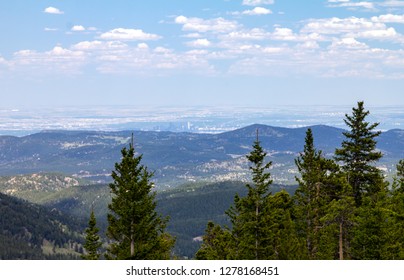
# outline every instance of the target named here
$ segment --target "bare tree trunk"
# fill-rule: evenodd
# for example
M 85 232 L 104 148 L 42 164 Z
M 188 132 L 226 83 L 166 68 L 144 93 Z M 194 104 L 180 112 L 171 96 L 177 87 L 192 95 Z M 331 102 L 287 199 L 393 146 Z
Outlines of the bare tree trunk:
M 135 256 L 134 255 L 134 243 L 133 236 L 131 236 L 130 252 L 131 257 Z
M 134 232 L 134 225 L 132 221 L 131 229 L 130 244 L 130 256 L 133 257 L 135 253 L 135 249 Z M 133 138 L 133 133 L 132 136 Z
M 343 257 L 343 226 L 342 222 L 340 222 L 340 226 L 339 241 L 339 254 L 340 260 L 341 260 L 345 259 Z
M 255 245 L 255 257 L 257 261 L 258 259 L 258 227 L 256 228 Z M 258 224 L 259 208 L 259 207 L 257 203 L 256 206 L 256 220 Z

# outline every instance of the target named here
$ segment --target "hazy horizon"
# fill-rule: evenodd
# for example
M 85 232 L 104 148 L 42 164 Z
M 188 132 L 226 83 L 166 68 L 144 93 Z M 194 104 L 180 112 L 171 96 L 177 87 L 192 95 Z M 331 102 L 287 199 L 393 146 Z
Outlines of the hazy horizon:
M 346 114 L 350 114 L 353 106 L 297 106 L 245 107 L 217 106 L 172 107 L 98 106 L 89 107 L 81 106 L 76 107 L 54 108 L 0 108 L 0 135 L 10 135 L 21 136 L 45 130 L 90 130 L 105 131 L 128 130 L 142 130 L 205 133 L 218 133 L 236 129 L 256 123 L 267 125 L 292 128 L 303 127 L 313 125 L 327 125 L 342 128 L 346 128 L 343 120 Z M 381 106 L 377 107 L 365 107 L 370 111 L 369 122 L 380 122 L 379 129 L 384 130 L 404 128 L 404 109 L 400 106 Z

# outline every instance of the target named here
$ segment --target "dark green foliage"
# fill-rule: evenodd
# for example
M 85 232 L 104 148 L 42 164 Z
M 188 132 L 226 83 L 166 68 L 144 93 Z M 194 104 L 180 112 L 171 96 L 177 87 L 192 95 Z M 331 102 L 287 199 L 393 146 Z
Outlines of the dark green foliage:
M 57 211 L 51 211 L 47 208 L 5 195 L 0 193 L 0 259 L 52 259 L 56 258 L 65 259 L 77 259 L 79 248 L 74 249 L 74 244 L 78 245 L 83 242 L 79 235 L 81 231 L 81 223 L 75 219 L 62 214 Z M 53 246 L 53 252 L 44 252 L 44 245 Z M 65 254 L 58 253 L 60 248 L 66 248 L 72 254 Z
M 324 206 L 330 201 L 329 190 L 325 189 L 328 187 L 328 173 L 332 164 L 322 156 L 322 152 L 315 149 L 314 144 L 313 131 L 309 128 L 306 133 L 304 150 L 295 161 L 297 167 L 301 177 L 296 177 L 299 186 L 295 193 L 294 198 L 295 207 L 294 210 L 298 235 L 304 241 L 306 245 L 307 258 L 312 259 L 316 259 L 319 248 L 319 230 L 321 227 L 320 219 L 324 213 Z
M 379 131 L 374 131 L 378 125 L 378 123 L 371 124 L 364 119 L 369 115 L 369 111 L 365 111 L 364 106 L 364 102 L 358 102 L 357 107 L 352 109 L 352 116 L 346 114 L 344 121 L 350 130 L 343 133 L 346 139 L 342 143 L 342 147 L 335 150 L 335 159 L 343 163 L 342 167 L 346 174 L 348 182 L 352 187 L 356 205 L 360 207 L 363 194 L 370 195 L 375 194 L 383 188 L 383 177 L 380 170 L 376 168 L 373 164 L 379 160 L 382 156 L 381 152 L 376 150 L 376 138 L 382 133 Z
M 86 251 L 86 253 L 82 255 L 82 258 L 88 260 L 97 260 L 100 258 L 100 254 L 99 250 L 102 244 L 102 243 L 98 234 L 99 230 L 97 226 L 96 218 L 94 214 L 94 211 L 92 209 L 90 216 L 88 227 L 85 231 L 86 235 L 84 246 L 83 246 Z
M 400 160 L 397 166 L 397 175 L 394 180 L 392 187 L 389 194 L 385 208 L 385 212 L 387 217 L 386 222 L 387 220 L 386 230 L 384 233 L 385 237 L 388 241 L 382 250 L 382 255 L 383 259 L 404 259 L 404 160 Z
M 378 199 L 376 200 L 373 198 L 365 197 L 361 206 L 357 209 L 357 213 L 355 221 L 355 226 L 353 230 L 353 236 L 351 244 L 352 248 L 352 259 L 369 260 L 379 260 L 384 259 L 383 250 L 390 241 L 391 240 L 387 240 L 388 235 L 386 234 L 390 229 L 387 228 L 388 223 L 388 219 L 385 202 L 385 193 L 377 193 Z
M 156 199 L 156 211 L 163 216 L 169 216 L 170 220 L 166 228 L 167 232 L 176 238 L 174 250 L 174 255 L 183 258 L 193 258 L 200 245 L 200 241 L 194 241 L 193 238 L 203 235 L 207 224 L 210 220 L 223 226 L 230 226 L 230 222 L 224 212 L 233 204 L 236 192 L 241 196 L 245 196 L 248 191 L 245 186 L 245 182 L 238 182 L 226 181 L 214 183 L 190 183 L 179 187 L 157 192 Z M 100 232 L 101 237 L 105 236 L 107 225 L 106 219 L 107 213 L 107 206 L 111 201 L 109 189 L 108 185 L 94 185 L 92 186 L 83 186 L 70 188 L 62 191 L 56 202 L 48 205 L 51 209 L 55 208 L 75 216 L 82 216 L 84 221 L 83 228 L 87 227 L 88 221 L 88 210 L 94 200 L 94 212 Z M 274 184 L 271 187 L 274 193 L 284 188 L 291 194 L 294 193 L 296 186 L 282 186 Z M 63 198 L 64 194 L 68 194 L 70 198 Z
M 379 123 L 371 124 L 365 120 L 370 113 L 364 109 L 364 102 L 358 102 L 357 107 L 353 109 L 352 116 L 346 115 L 345 123 L 351 130 L 344 132 L 345 139 L 342 143 L 342 147 L 335 150 L 335 159 L 339 161 L 343 164 L 342 169 L 344 173 L 355 202 L 355 206 L 351 212 L 346 204 L 341 213 L 355 212 L 355 217 L 347 219 L 353 224 L 350 233 L 342 232 L 343 225 L 340 223 L 341 233 L 349 237 L 344 243 L 347 254 L 350 258 L 359 259 L 383 259 L 383 249 L 387 243 L 386 236 L 386 225 L 388 221 L 388 216 L 386 215 L 387 183 L 385 183 L 383 174 L 374 164 L 382 157 L 382 153 L 376 150 L 376 138 L 382 133 L 375 130 Z M 346 192 L 342 194 L 347 202 L 350 192 Z
M 163 219 L 155 210 L 156 206 L 155 197 L 156 193 L 152 192 L 153 184 L 150 180 L 153 174 L 149 172 L 145 166 L 141 165 L 142 155 L 136 156 L 133 144 L 131 144 L 129 149 L 123 148 L 121 152 L 122 156 L 121 162 L 115 164 L 115 169 L 112 173 L 113 182 L 109 185 L 112 196 L 112 200 L 108 207 L 110 211 L 108 215 L 108 224 L 107 235 L 112 241 L 108 249 L 108 258 L 117 259 L 169 259 L 174 240 L 169 235 L 164 232 L 166 226 L 167 218 Z
M 204 237 L 203 238 L 203 243 L 201 247 L 196 254 L 196 259 L 201 260 L 225 260 L 230 258 L 233 255 L 232 240 L 231 232 L 226 229 L 222 229 L 220 225 L 215 225 L 212 221 L 208 222 Z
M 298 236 L 304 240 L 307 254 L 304 258 L 313 259 L 332 259 L 337 258 L 340 253 L 339 249 L 344 250 L 339 246 L 343 246 L 348 242 L 339 242 L 338 238 L 341 233 L 346 241 L 346 234 L 348 227 L 347 213 L 340 210 L 347 206 L 345 199 L 346 193 L 346 181 L 337 164 L 330 159 L 324 158 L 321 151 L 316 150 L 314 146 L 314 140 L 311 128 L 309 128 L 306 133 L 305 143 L 303 151 L 295 161 L 297 167 L 300 174 L 296 179 L 299 185 L 294 196 L 294 213 Z
M 396 178 L 397 188 L 404 192 L 404 159 L 401 159 L 397 165 L 397 176 Z
M 351 258 L 351 250 L 350 246 L 352 227 L 354 226 L 355 212 L 356 210 L 354 200 L 350 186 L 346 182 L 344 178 L 340 178 L 339 184 L 342 186 L 342 191 L 323 208 L 323 213 L 320 219 L 321 226 L 319 232 L 319 248 L 315 259 L 338 259 L 342 260 Z
M 248 192 L 243 182 L 222 182 L 206 184 L 188 184 L 175 189 L 159 192 L 156 197 L 157 201 L 157 210 L 164 215 L 170 216 L 170 221 L 167 226 L 167 231 L 171 234 L 176 237 L 175 252 L 175 256 L 193 258 L 196 252 L 201 245 L 199 241 L 195 241 L 192 239 L 203 235 L 209 221 L 211 221 L 225 229 L 231 225 L 225 212 L 234 202 L 236 192 L 241 196 L 246 196 Z M 272 185 L 271 189 L 275 192 L 279 191 L 284 186 Z M 291 186 L 286 188 L 290 193 L 294 192 L 296 186 Z
M 304 242 L 298 237 L 295 223 L 292 218 L 293 208 L 293 201 L 290 195 L 284 190 L 283 190 L 270 196 L 269 200 L 267 214 L 264 220 L 268 225 L 271 238 L 270 243 L 272 248 L 266 258 L 269 259 L 289 260 L 298 259 L 303 259 L 305 256 L 305 251 Z

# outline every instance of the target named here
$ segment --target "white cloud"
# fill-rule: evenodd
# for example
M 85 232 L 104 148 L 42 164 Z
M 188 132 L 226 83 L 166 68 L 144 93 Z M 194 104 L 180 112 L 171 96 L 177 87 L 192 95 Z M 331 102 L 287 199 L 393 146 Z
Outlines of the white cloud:
M 31 73 L 40 74 L 58 73 L 75 74 L 79 73 L 81 68 L 86 62 L 86 55 L 84 52 L 77 50 L 72 50 L 66 49 L 60 46 L 55 46 L 52 50 L 44 52 L 39 52 L 32 50 L 22 50 L 14 53 L 12 63 L 12 70 L 27 71 Z
M 78 57 L 82 55 L 84 53 L 80 52 L 76 52 L 63 48 L 60 46 L 56 46 L 50 51 L 45 53 L 52 56 L 59 57 L 72 56 L 76 56 Z
M 295 33 L 292 29 L 288 28 L 280 27 L 276 27 L 274 31 L 271 35 L 271 39 L 276 40 L 282 41 L 301 42 L 309 42 L 309 44 L 312 44 L 317 41 L 325 41 L 325 38 L 320 34 L 315 32 L 309 33 Z
M 159 46 L 161 47 L 157 47 L 153 50 L 155 53 L 166 54 L 173 53 L 173 51 L 167 48 L 163 47 Z
M 180 24 L 186 24 L 188 20 L 188 18 L 184 16 L 180 15 L 182 16 L 177 16 L 175 19 L 175 23 Z
M 385 29 L 386 27 L 383 23 L 375 22 L 371 21 L 367 19 L 354 17 L 346 18 L 342 18 L 332 17 L 334 18 L 322 19 L 315 19 L 311 20 L 302 28 L 302 32 L 313 32 L 321 34 L 340 34 L 350 32 L 356 32 L 370 30 L 381 29 Z
M 74 25 L 71 29 L 71 31 L 85 31 L 86 29 L 84 26 L 80 25 Z
M 344 7 L 353 9 L 358 8 L 362 8 L 370 10 L 375 10 L 375 3 L 370 2 L 366 1 L 358 2 L 340 1 L 328 1 L 331 3 L 337 3 L 335 4 L 329 5 L 329 7 Z
M 230 32 L 237 29 L 240 25 L 234 21 L 230 21 L 222 18 L 218 18 L 206 20 L 199 18 L 188 18 L 184 16 L 179 16 L 175 18 L 175 23 L 183 25 L 183 31 L 194 31 L 202 33 L 209 32 L 219 33 L 223 33 Z
M 145 43 L 140 43 L 136 46 L 140 49 L 149 49 L 149 46 Z
M 191 50 L 186 52 L 187 55 L 207 55 L 209 52 L 207 50 L 195 49 L 196 50 Z
M 319 44 L 315 41 L 305 41 L 304 43 L 300 44 L 297 46 L 298 48 L 307 49 L 318 49 L 320 48 Z
M 44 12 L 50 14 L 63 14 L 65 13 L 57 8 L 53 7 L 48 7 L 46 8 L 45 8 Z
M 188 38 L 200 38 L 202 37 L 201 34 L 197 33 L 188 33 L 190 34 L 186 34 L 181 37 Z
M 214 70 L 205 57 L 206 52 L 193 51 L 184 53 L 177 53 L 170 49 L 159 47 L 152 49 L 146 47 L 139 44 L 137 48 L 129 48 L 121 53 L 117 53 L 105 54 L 99 58 L 100 66 L 96 69 L 103 73 L 130 73 L 136 75 L 167 75 L 165 74 L 181 71 L 193 71 L 198 72 L 204 75 L 208 75 L 214 71 Z
M 1 55 L 0 57 L 0 64 L 5 65 L 9 64 L 8 63 Z
M 265 47 L 267 48 L 263 48 L 263 53 L 270 54 L 279 54 L 284 52 L 284 48 L 278 47 Z
M 45 26 L 44 31 L 50 32 L 54 31 L 58 31 L 58 28 L 52 28 L 46 27 Z
M 275 1 L 273 0 L 243 0 L 242 4 L 245 5 L 252 6 L 269 5 L 274 4 Z
M 238 40 L 242 41 L 257 40 L 265 40 L 263 39 L 269 38 L 270 34 L 263 29 L 259 28 L 254 28 L 250 30 L 244 30 L 234 31 L 229 33 L 225 35 L 220 36 L 221 39 L 226 40 Z
M 399 35 L 394 28 L 390 27 L 391 28 L 379 30 L 375 30 L 365 31 L 358 34 L 357 37 L 363 38 L 374 39 L 393 39 L 398 37 Z
M 388 14 L 384 14 L 386 15 L 381 15 L 376 17 L 376 16 L 371 18 L 373 22 L 391 23 L 404 23 L 404 15 L 398 15 Z
M 265 15 L 272 14 L 272 11 L 268 9 L 261 7 L 255 7 L 254 9 L 250 10 L 246 10 L 242 12 L 242 14 L 247 15 Z
M 344 48 L 349 49 L 366 49 L 370 48 L 364 43 L 358 41 L 354 38 L 342 38 L 342 39 L 334 41 L 329 48 L 332 49 Z
M 31 73 L 31 75 L 68 74 L 76 75 L 82 73 L 84 66 L 91 67 L 101 73 L 105 73 L 141 75 L 166 75 L 174 72 L 171 71 L 193 71 L 205 75 L 209 75 L 215 71 L 204 56 L 208 52 L 202 51 L 194 51 L 182 53 L 163 47 L 158 47 L 151 49 L 147 44 L 142 42 L 133 47 L 117 41 L 97 41 L 85 41 L 75 44 L 69 50 L 58 45 L 49 51 L 44 52 L 40 52 L 33 50 L 22 50 L 15 53 L 11 61 L 10 65 L 0 57 L 0 66 L 5 66 L 13 71 L 17 71 L 23 73 Z M 197 48 L 209 45 L 208 41 L 198 41 L 195 45 Z
M 74 50 L 87 51 L 100 50 L 109 50 L 124 49 L 128 47 L 127 45 L 121 42 L 117 41 L 101 41 L 95 40 L 97 41 L 86 41 L 80 42 L 72 46 L 73 51 Z
M 372 10 L 375 9 L 374 3 L 370 2 L 365 2 L 365 1 L 363 2 L 347 3 L 343 3 L 339 6 L 344 7 L 351 7 L 353 8 L 358 7 Z
M 379 6 L 388 7 L 404 7 L 404 1 L 390 0 L 392 1 L 388 1 L 380 2 L 378 4 Z
M 294 34 L 293 30 L 292 30 L 288 28 L 283 28 L 277 27 L 273 33 L 272 35 L 274 39 L 281 40 L 291 41 L 295 41 L 298 40 L 298 36 L 295 34 Z
M 208 40 L 206 39 L 198 39 L 187 43 L 188 46 L 198 48 L 202 48 L 209 47 L 213 44 Z
M 100 35 L 101 40 L 102 39 L 109 40 L 126 40 L 130 41 L 141 40 L 157 40 L 161 38 L 159 35 L 152 34 L 143 32 L 142 30 L 138 29 L 132 29 L 118 28 L 109 31 Z

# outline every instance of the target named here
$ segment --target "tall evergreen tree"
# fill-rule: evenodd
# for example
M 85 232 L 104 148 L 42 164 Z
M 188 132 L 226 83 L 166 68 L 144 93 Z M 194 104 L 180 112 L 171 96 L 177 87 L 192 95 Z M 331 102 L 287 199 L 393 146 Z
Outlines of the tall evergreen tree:
M 312 130 L 309 128 L 306 132 L 305 143 L 303 152 L 294 160 L 300 174 L 296 179 L 299 184 L 294 196 L 296 221 L 298 232 L 300 237 L 304 238 L 309 259 L 316 259 L 319 243 L 320 218 L 322 217 L 323 205 L 330 201 L 326 193 L 325 187 L 331 162 L 322 157 L 322 151 L 317 151 L 314 146 L 314 140 Z
M 337 205 L 342 203 L 343 194 L 344 182 L 339 167 L 333 160 L 324 158 L 321 151 L 316 150 L 314 146 L 314 138 L 310 127 L 306 133 L 305 143 L 303 151 L 295 161 L 295 163 L 301 176 L 296 178 L 299 184 L 294 196 L 294 211 L 297 229 L 299 237 L 304 239 L 306 244 L 307 258 L 312 259 L 332 259 L 337 257 L 338 250 L 335 249 L 341 247 L 338 239 L 332 238 L 339 235 L 334 232 L 333 228 L 339 230 L 341 234 L 345 231 L 346 224 L 341 216 L 336 217 L 336 213 L 330 216 L 331 204 L 340 209 Z M 338 227 L 330 226 L 338 221 L 340 221 Z M 328 220 L 323 217 L 328 216 L 333 218 Z
M 387 223 L 384 234 L 383 234 L 388 242 L 384 247 L 382 251 L 382 259 L 404 259 L 404 160 L 400 160 L 397 166 L 397 173 L 394 179 L 386 207 L 389 214 L 386 219 Z
M 271 192 L 269 188 L 272 183 L 271 175 L 267 170 L 271 167 L 272 162 L 265 163 L 265 158 L 267 154 L 262 147 L 260 143 L 257 129 L 257 137 L 253 145 L 253 150 L 246 156 L 251 164 L 250 169 L 252 173 L 252 184 L 247 184 L 248 192 L 247 196 L 241 198 L 236 194 L 234 204 L 228 212 L 233 227 L 232 232 L 235 241 L 236 251 L 235 258 L 240 259 L 265 259 L 272 254 L 271 242 L 270 242 L 272 234 L 266 221 L 266 216 L 270 213 L 266 212 Z
M 267 251 L 273 254 L 266 257 L 268 259 L 290 260 L 301 259 L 305 259 L 307 254 L 306 255 L 305 245 L 297 234 L 296 225 L 292 218 L 293 212 L 293 202 L 292 198 L 287 191 L 283 190 L 270 196 L 269 200 L 267 214 L 264 218 L 265 222 L 269 227 L 270 237 L 269 241 L 271 245 L 272 250 Z
M 111 239 L 112 242 L 109 247 L 107 257 L 115 259 L 169 259 L 174 240 L 165 231 L 166 224 L 168 219 L 160 216 L 156 211 L 155 192 L 152 192 L 153 184 L 150 180 L 153 174 L 148 171 L 147 167 L 141 164 L 142 155 L 136 156 L 134 147 L 133 140 L 128 149 L 125 147 L 121 150 L 122 158 L 121 162 L 115 164 L 115 169 L 112 173 L 113 182 L 109 185 L 113 199 L 109 205 L 107 236 Z
M 346 181 L 344 177 L 336 173 L 334 179 L 338 185 L 342 187 L 341 191 L 337 194 L 337 196 L 324 206 L 325 208 L 322 216 L 320 220 L 321 226 L 319 233 L 320 237 L 319 242 L 319 248 L 316 259 L 338 259 L 342 260 L 347 259 L 351 259 L 351 247 L 352 233 L 355 220 L 355 215 L 356 211 L 355 204 L 350 185 Z
M 233 249 L 231 239 L 231 233 L 227 229 L 223 229 L 220 225 L 216 225 L 210 221 L 207 226 L 201 247 L 196 254 L 196 259 L 201 260 L 222 260 L 231 259 L 233 254 Z
M 401 159 L 397 165 L 397 175 L 395 181 L 397 185 L 397 189 L 400 189 L 403 193 L 404 191 L 404 159 Z
M 356 206 L 360 206 L 362 201 L 363 194 L 371 195 L 376 193 L 384 187 L 382 172 L 373 165 L 383 156 L 381 152 L 376 150 L 376 146 L 377 142 L 375 138 L 379 136 L 381 132 L 375 130 L 379 123 L 371 124 L 364 119 L 370 114 L 364 108 L 364 102 L 362 101 L 357 103 L 357 107 L 353 109 L 351 116 L 346 113 L 344 121 L 350 130 L 343 133 L 345 137 L 341 148 L 336 149 L 335 154 L 335 159 L 343 164 L 342 168 L 346 172 L 348 182 L 352 187 Z
M 363 260 L 379 260 L 383 259 L 383 249 L 392 241 L 387 239 L 388 233 L 393 228 L 387 229 L 389 217 L 386 203 L 386 194 L 384 191 L 380 191 L 371 197 L 367 196 L 362 199 L 362 203 L 360 207 L 357 207 L 356 211 L 355 224 L 353 230 L 353 237 L 351 243 L 352 258 Z
M 90 260 L 97 260 L 100 258 L 100 254 L 99 250 L 102 244 L 102 243 L 98 234 L 99 230 L 96 225 L 96 219 L 94 213 L 92 209 L 90 216 L 88 227 L 85 231 L 86 235 L 85 243 L 84 246 L 85 252 L 82 256 L 83 259 Z

